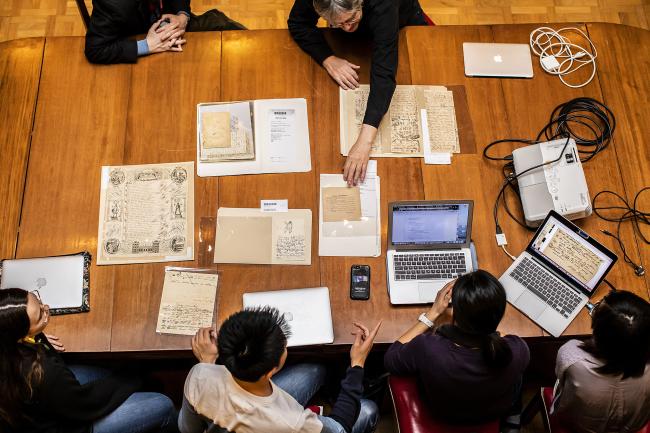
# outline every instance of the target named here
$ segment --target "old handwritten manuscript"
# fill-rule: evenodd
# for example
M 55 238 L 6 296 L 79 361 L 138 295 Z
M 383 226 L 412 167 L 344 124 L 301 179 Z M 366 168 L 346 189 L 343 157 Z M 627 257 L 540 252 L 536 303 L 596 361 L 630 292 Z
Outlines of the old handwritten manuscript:
M 213 317 L 218 281 L 218 275 L 214 273 L 188 269 L 166 268 L 157 324 L 156 332 L 168 334 L 189 335 L 194 335 L 199 328 L 213 326 Z
M 259 209 L 241 208 L 219 208 L 217 215 L 214 251 L 214 263 L 278 264 L 301 265 L 311 265 L 311 209 L 291 209 L 286 212 L 263 212 Z
M 180 163 L 118 166 L 102 166 L 97 259 L 97 265 L 193 260 L 194 228 L 194 162 L 184 162 Z
M 389 109 L 379 126 L 377 136 L 371 148 L 371 156 L 384 157 L 420 157 L 424 155 L 424 136 L 420 112 L 423 108 L 427 114 L 427 129 L 429 133 L 429 147 L 433 153 L 459 153 L 460 149 L 457 123 L 454 105 L 453 93 L 442 86 L 397 85 Z M 357 89 L 350 91 L 340 90 L 340 129 L 341 153 L 346 156 L 349 150 L 355 143 L 362 125 L 369 93 L 369 85 L 362 85 Z

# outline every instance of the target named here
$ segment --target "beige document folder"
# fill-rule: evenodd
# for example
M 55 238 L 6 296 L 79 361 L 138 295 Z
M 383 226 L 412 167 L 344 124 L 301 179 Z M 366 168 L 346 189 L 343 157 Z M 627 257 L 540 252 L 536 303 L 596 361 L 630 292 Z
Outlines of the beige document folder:
M 311 226 L 312 220 L 311 209 L 293 209 L 286 212 L 263 212 L 259 209 L 237 208 L 220 208 L 217 215 L 214 257 L 214 263 L 270 264 L 311 265 Z

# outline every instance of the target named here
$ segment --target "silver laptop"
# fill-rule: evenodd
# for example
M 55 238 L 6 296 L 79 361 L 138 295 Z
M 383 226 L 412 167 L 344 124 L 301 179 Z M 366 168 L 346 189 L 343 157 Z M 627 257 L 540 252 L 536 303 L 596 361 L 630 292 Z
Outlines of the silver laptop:
M 533 74 L 532 60 L 529 46 L 524 44 L 482 43 L 466 43 L 463 43 L 463 50 L 465 71 L 465 75 L 471 77 L 499 77 L 532 78 Z
M 327 286 L 317 288 L 293 289 L 248 293 L 243 294 L 243 304 L 244 308 L 256 306 L 269 306 L 277 308 L 284 316 L 290 326 L 292 334 L 289 338 L 287 343 L 288 347 L 332 343 L 334 339 L 329 292 Z
M 470 248 L 473 201 L 420 201 L 394 202 L 389 205 L 389 230 L 387 258 L 387 275 L 389 295 L 392 304 L 417 304 L 433 302 L 439 290 L 450 280 L 460 275 L 474 270 L 473 252 Z
M 587 303 L 594 290 L 607 274 L 617 260 L 616 255 L 558 213 L 551 211 L 540 226 L 527 248 L 512 264 L 499 280 L 506 290 L 507 300 L 553 336 L 558 338 Z

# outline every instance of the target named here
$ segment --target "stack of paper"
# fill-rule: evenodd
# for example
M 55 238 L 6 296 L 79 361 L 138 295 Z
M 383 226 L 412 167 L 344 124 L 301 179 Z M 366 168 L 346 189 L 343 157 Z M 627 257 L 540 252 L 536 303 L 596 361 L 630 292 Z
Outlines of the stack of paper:
M 369 161 L 365 182 L 355 187 L 348 187 L 341 174 L 320 174 L 319 247 L 319 256 L 347 256 L 376 257 L 381 254 L 380 191 L 380 180 L 377 175 L 376 160 Z

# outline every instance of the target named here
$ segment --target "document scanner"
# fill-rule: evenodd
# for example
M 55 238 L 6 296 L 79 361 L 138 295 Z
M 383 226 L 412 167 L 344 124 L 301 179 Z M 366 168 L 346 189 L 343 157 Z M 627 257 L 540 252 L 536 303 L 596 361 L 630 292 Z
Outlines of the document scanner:
M 513 161 L 516 174 L 522 173 L 517 179 L 526 223 L 531 226 L 538 226 L 551 209 L 570 220 L 584 218 L 592 213 L 591 202 L 583 169 L 574 139 L 561 138 L 556 140 L 532 145 L 517 149 L 513 151 Z M 542 165 L 547 162 L 555 160 L 559 157 L 558 162 Z M 527 172 L 525 171 L 535 166 L 540 166 Z

